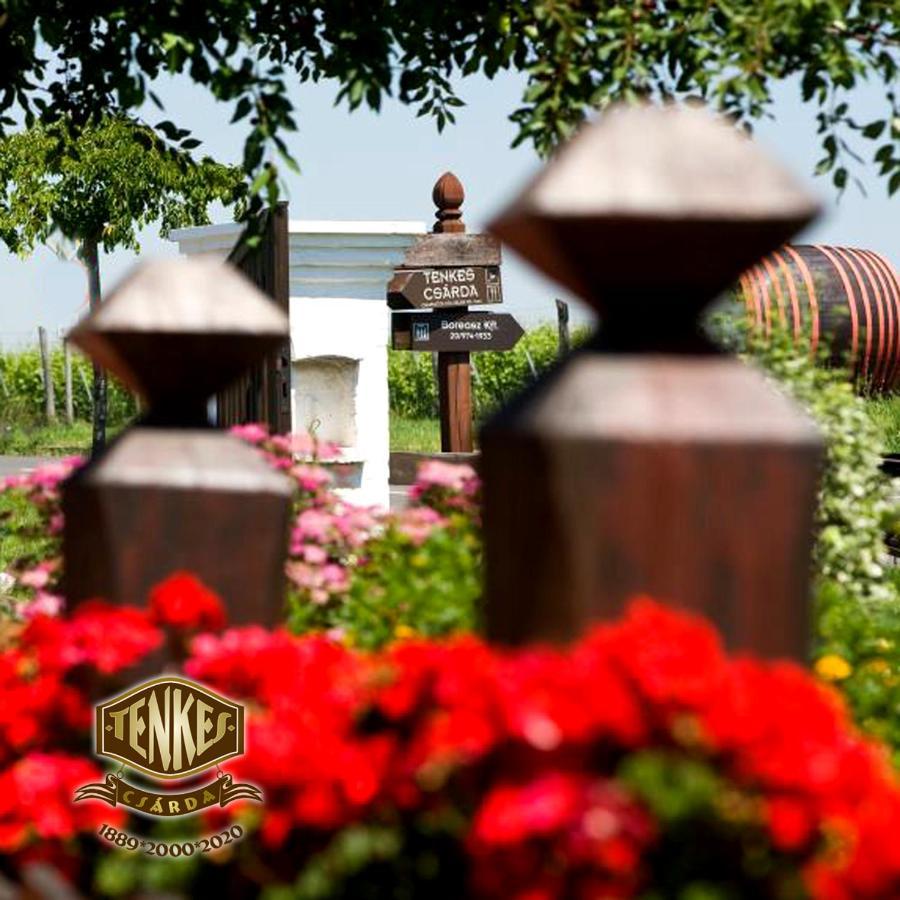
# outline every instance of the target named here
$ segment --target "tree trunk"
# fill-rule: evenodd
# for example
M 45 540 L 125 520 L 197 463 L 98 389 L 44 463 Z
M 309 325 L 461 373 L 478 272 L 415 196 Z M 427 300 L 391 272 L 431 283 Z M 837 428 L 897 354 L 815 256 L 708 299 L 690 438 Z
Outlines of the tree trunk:
M 93 408 L 92 457 L 98 456 L 106 444 L 107 398 L 107 380 L 105 372 L 97 363 L 93 363 Z M 87 272 L 89 305 L 91 311 L 97 310 L 101 302 L 101 289 L 98 246 L 96 239 L 87 239 L 82 242 L 81 255 Z

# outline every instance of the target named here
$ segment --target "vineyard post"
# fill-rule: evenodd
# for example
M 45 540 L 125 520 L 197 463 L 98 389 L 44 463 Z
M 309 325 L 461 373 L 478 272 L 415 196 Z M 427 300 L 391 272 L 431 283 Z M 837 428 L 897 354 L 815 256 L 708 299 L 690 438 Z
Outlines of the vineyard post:
M 44 409 L 46 421 L 51 424 L 56 422 L 55 399 L 49 344 L 46 330 L 43 326 L 39 326 L 38 331 L 44 387 Z
M 561 359 L 568 355 L 571 345 L 570 341 L 569 320 L 569 305 L 564 301 L 557 298 L 555 302 L 557 313 L 558 335 L 558 358 Z
M 72 376 L 72 361 L 70 344 L 66 338 L 63 342 L 64 362 L 64 379 L 65 401 L 65 418 L 66 424 L 71 426 L 74 421 L 74 410 Z

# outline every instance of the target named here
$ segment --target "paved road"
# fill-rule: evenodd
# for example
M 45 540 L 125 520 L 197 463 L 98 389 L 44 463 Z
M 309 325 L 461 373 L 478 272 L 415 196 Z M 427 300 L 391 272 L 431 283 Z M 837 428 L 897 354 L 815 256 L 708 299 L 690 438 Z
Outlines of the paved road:
M 38 457 L 16 456 L 8 456 L 0 455 L 0 478 L 10 475 L 25 473 L 33 469 L 43 463 L 50 461 Z

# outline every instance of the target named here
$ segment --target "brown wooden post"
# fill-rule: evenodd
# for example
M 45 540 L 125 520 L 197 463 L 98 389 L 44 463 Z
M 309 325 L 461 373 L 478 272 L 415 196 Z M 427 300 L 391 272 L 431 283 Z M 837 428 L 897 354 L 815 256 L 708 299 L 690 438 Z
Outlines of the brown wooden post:
M 232 622 L 275 623 L 281 617 L 291 489 L 288 479 L 272 470 L 248 444 L 207 426 L 207 399 L 283 345 L 288 333 L 288 317 L 233 267 L 206 258 L 164 260 L 139 266 L 69 334 L 72 342 L 148 400 L 148 414 L 63 484 L 65 595 L 72 604 L 93 596 L 124 603 L 142 602 L 151 587 L 178 569 L 192 572 L 222 596 Z
M 722 354 L 705 339 L 697 323 L 702 310 L 758 258 L 777 247 L 815 216 L 818 207 L 792 179 L 741 133 L 697 108 L 645 106 L 609 110 L 579 133 L 491 226 L 493 233 L 590 304 L 600 313 L 601 329 L 588 347 L 578 350 L 483 428 L 481 438 L 487 568 L 486 615 L 489 637 L 506 642 L 573 638 L 592 621 L 617 615 L 631 596 L 643 593 L 699 611 L 717 623 L 729 645 L 767 655 L 805 657 L 808 648 L 810 551 L 821 441 L 812 423 L 750 366 Z
M 441 448 L 443 452 L 472 452 L 473 445 L 470 353 L 466 352 L 450 352 L 444 351 L 437 354 L 438 395 L 441 432 Z M 465 233 L 466 227 L 462 219 L 461 207 L 465 196 L 463 186 L 457 177 L 450 172 L 445 172 L 434 185 L 432 197 L 437 209 L 433 232 L 440 234 Z M 446 312 L 465 312 L 468 306 L 448 308 Z

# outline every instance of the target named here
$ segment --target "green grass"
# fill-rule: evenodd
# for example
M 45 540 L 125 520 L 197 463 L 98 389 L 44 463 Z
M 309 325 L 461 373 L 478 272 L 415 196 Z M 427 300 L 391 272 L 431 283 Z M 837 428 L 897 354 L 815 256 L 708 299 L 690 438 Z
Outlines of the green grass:
M 91 423 L 79 421 L 70 426 L 58 424 L 52 426 L 18 421 L 14 423 L 0 422 L 0 454 L 36 456 L 60 456 L 88 453 L 91 441 Z M 391 449 L 424 452 L 436 452 L 440 450 L 440 427 L 437 419 L 408 419 L 392 414 L 390 421 Z M 112 437 L 119 431 L 121 426 L 108 429 L 108 437 Z
M 44 456 L 63 456 L 86 453 L 90 450 L 92 429 L 89 422 L 77 421 L 71 426 L 63 424 L 50 425 L 18 421 L 14 423 L 0 422 L 0 454 L 11 455 Z M 108 431 L 110 438 L 119 428 L 115 428 Z
M 883 441 L 881 452 L 885 454 L 900 453 L 900 396 L 888 396 L 869 399 L 866 404 L 869 414 L 879 427 L 882 433 Z
M 392 413 L 390 420 L 390 445 L 392 451 L 431 452 L 440 451 L 440 427 L 438 419 L 407 419 Z

